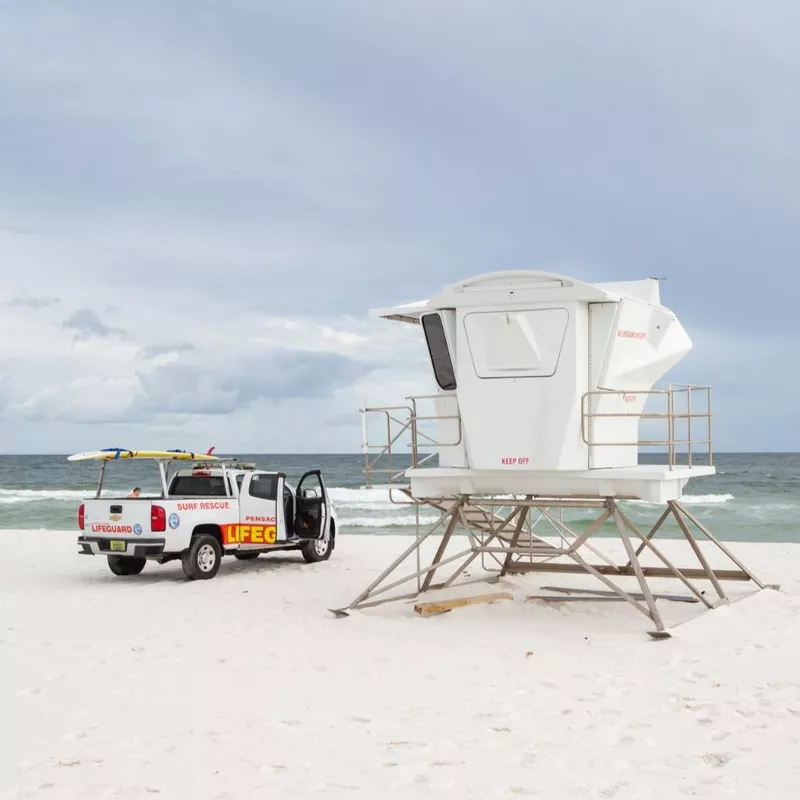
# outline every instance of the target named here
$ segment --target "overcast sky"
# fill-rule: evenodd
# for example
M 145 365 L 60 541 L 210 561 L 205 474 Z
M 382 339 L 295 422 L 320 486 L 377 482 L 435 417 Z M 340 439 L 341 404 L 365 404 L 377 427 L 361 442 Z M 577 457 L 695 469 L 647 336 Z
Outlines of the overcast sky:
M 548 269 L 596 281 L 663 276 L 662 300 L 676 312 L 695 342 L 695 350 L 668 378 L 715 385 L 715 445 L 722 450 L 799 450 L 800 247 L 800 6 L 795 1 L 675 0 L 669 3 L 511 0 L 290 0 L 62 0 L 0 0 L 0 452 L 63 452 L 107 446 L 217 448 L 227 452 L 354 452 L 359 447 L 361 398 L 383 403 L 433 389 L 418 328 L 368 320 L 367 309 L 425 297 L 448 283 L 495 269 Z

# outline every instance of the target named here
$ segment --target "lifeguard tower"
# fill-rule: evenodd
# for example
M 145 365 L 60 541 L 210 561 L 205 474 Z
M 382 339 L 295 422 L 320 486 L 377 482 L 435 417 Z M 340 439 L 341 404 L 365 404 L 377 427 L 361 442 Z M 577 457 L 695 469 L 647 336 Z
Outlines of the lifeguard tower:
M 401 406 L 362 409 L 366 486 L 388 485 L 393 501 L 415 506 L 418 530 L 412 544 L 342 612 L 467 582 L 466 571 L 480 557 L 486 581 L 522 573 L 589 573 L 608 587 L 607 594 L 627 601 L 655 623 L 654 636 L 669 636 L 648 581 L 654 578 L 674 578 L 690 591 L 690 599 L 711 608 L 727 599 L 722 581 L 753 581 L 760 589 L 765 587 L 681 502 L 682 491 L 691 478 L 713 474 L 711 387 L 679 385 L 656 390 L 655 384 L 692 349 L 691 340 L 674 314 L 661 304 L 659 280 L 593 284 L 560 275 L 533 271 L 487 273 L 455 284 L 424 301 L 372 312 L 375 316 L 421 327 L 437 389 L 435 395 L 408 398 Z M 674 519 L 696 562 L 694 567 L 679 569 L 653 540 L 668 518 Z M 663 505 L 662 513 L 648 532 L 638 529 L 618 501 L 641 500 Z M 601 553 L 596 535 L 607 523 L 623 543 L 624 564 Z M 695 534 L 725 553 L 734 569 L 712 568 Z M 593 520 L 582 527 L 564 522 L 564 509 L 593 510 Z M 420 527 L 420 508 L 436 511 L 439 519 L 423 533 Z M 640 463 L 640 447 L 660 450 L 653 463 Z M 412 558 L 416 568 L 398 580 L 389 576 Z M 440 533 L 438 548 L 423 560 L 424 542 Z M 380 418 L 381 442 L 371 441 L 371 419 Z M 708 580 L 719 598 L 713 601 L 696 583 Z M 640 591 L 633 593 L 621 587 L 621 578 L 635 579 Z M 386 593 L 409 582 L 413 592 L 387 597 Z M 436 584 L 433 579 L 446 567 L 454 571 Z M 643 551 L 656 560 L 656 566 L 643 565 Z M 542 525 L 549 526 L 549 538 L 540 535 Z

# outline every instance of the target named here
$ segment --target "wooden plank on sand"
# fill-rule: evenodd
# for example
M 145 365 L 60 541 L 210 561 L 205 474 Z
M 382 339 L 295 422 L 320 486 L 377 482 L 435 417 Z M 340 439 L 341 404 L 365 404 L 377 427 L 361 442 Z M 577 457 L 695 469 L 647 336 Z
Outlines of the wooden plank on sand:
M 486 594 L 448 600 L 419 603 L 414 606 L 414 611 L 421 615 L 434 615 L 448 612 L 454 608 L 462 607 L 482 603 L 491 603 L 500 600 L 513 600 L 513 594 L 508 592 Z

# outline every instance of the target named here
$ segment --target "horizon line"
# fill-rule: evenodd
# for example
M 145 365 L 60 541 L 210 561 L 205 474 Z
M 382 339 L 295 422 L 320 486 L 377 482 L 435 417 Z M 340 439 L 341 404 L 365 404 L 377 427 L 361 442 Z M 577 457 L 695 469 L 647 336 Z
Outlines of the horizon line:
M 362 457 L 366 454 L 358 452 L 292 452 L 238 451 L 238 453 L 226 453 L 218 451 L 214 454 L 233 457 L 246 456 L 354 456 Z M 800 454 L 800 450 L 791 451 L 775 450 L 714 450 L 712 455 L 795 455 Z M 0 452 L 0 457 L 35 456 L 68 456 L 73 453 L 69 452 Z M 392 453 L 393 457 L 399 458 L 410 457 L 410 454 L 404 454 Z M 652 455 L 659 455 L 666 454 L 667 450 L 662 451 L 651 451 Z M 436 451 L 425 451 L 418 451 L 427 455 Z M 706 453 L 697 453 L 698 458 Z M 640 455 L 649 455 L 647 452 Z M 685 455 L 683 452 L 677 455 Z M 197 455 L 202 456 L 202 452 Z

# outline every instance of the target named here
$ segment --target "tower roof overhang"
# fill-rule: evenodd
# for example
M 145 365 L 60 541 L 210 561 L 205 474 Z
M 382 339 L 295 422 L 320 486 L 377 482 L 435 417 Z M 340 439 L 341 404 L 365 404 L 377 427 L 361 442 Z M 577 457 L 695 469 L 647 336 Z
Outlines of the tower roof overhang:
M 591 284 L 577 279 L 550 272 L 523 270 L 486 273 L 456 283 L 446 287 L 429 299 L 371 311 L 370 316 L 415 324 L 419 324 L 422 314 L 437 309 L 552 301 L 617 302 L 623 297 L 628 297 L 656 305 L 660 305 L 658 280 L 652 279 L 633 281 Z

